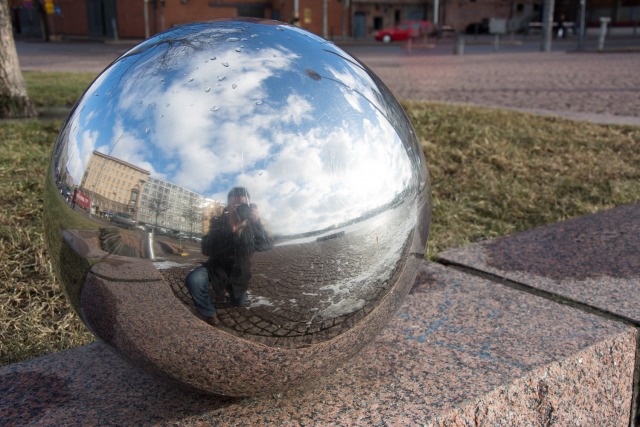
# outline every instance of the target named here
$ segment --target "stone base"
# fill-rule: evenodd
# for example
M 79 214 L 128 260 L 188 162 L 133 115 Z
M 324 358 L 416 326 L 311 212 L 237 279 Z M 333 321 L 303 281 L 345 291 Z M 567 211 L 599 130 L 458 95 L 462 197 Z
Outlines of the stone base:
M 637 334 L 634 328 L 438 265 L 425 263 L 416 283 L 401 309 L 380 335 L 358 355 L 331 375 L 320 379 L 305 388 L 258 398 L 219 398 L 187 392 L 157 380 L 123 362 L 102 344 L 94 344 L 0 368 L 0 417 L 5 425 L 245 425 L 499 425 L 629 425 Z
M 487 277 L 513 288 L 540 296 L 637 327 L 640 326 L 640 217 L 640 203 L 628 205 L 536 228 L 509 236 L 447 251 L 439 255 L 441 261 L 473 274 Z M 635 398 L 631 426 L 640 425 L 640 360 L 636 367 Z
M 509 236 L 447 251 L 438 255 L 443 262 L 460 266 L 508 280 L 513 284 L 526 286 L 532 291 L 589 308 L 640 326 L 640 233 L 640 203 L 608 210 L 529 230 Z

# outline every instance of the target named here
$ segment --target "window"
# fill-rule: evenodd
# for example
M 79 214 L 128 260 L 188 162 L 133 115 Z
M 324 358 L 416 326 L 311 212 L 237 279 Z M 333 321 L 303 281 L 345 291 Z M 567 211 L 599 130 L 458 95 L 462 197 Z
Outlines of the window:
M 375 17 L 373 18 L 374 30 L 379 30 L 383 28 L 383 18 L 381 17 Z

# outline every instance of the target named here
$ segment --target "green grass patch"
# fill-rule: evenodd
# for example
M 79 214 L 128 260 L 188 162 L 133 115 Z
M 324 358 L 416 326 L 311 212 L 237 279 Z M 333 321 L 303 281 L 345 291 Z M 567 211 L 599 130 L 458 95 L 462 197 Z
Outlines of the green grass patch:
M 428 258 L 444 250 L 636 201 L 640 198 L 640 128 L 598 125 L 496 110 L 424 103 L 406 102 L 404 106 L 415 127 L 429 164 L 433 196 L 432 229 L 428 247 Z M 55 188 L 49 186 L 45 192 L 44 180 L 50 155 L 62 121 L 0 121 L 0 283 L 0 365 L 88 343 L 93 339 L 71 308 L 51 270 L 52 258 L 69 267 L 65 274 L 83 276 L 88 265 L 76 265 L 60 247 L 45 248 L 43 235 L 43 200 L 47 197 L 47 233 L 58 233 L 61 228 L 89 229 L 92 223 L 63 223 L 67 206 L 54 197 Z M 31 95 L 41 107 L 58 107 L 72 105 L 93 79 L 93 75 L 62 73 L 25 73 Z
M 36 71 L 25 71 L 23 74 L 30 98 L 39 109 L 55 107 L 72 107 L 96 77 L 95 73 L 44 72 Z

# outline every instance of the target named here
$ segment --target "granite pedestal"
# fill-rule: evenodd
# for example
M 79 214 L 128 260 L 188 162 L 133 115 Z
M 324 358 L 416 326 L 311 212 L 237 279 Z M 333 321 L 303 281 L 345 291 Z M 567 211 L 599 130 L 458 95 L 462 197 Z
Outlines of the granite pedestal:
M 514 284 L 520 284 L 540 293 L 568 302 L 573 302 L 640 326 L 640 202 L 537 228 L 509 236 L 447 251 L 439 255 L 442 262 L 490 274 L 496 278 L 506 279 Z
M 98 343 L 0 368 L 0 417 L 5 425 L 160 425 L 202 426 L 207 425 L 321 425 L 325 426 L 366 425 L 627 425 L 630 418 L 637 332 L 633 327 L 520 291 L 440 265 L 425 263 L 411 292 L 400 310 L 380 335 L 359 354 L 333 373 L 296 390 L 252 398 L 219 398 L 187 392 L 162 382 L 131 367 Z
M 638 327 L 640 322 L 640 202 L 537 228 L 509 236 L 447 251 L 439 255 L 441 262 L 470 273 L 484 277 L 511 287 L 608 318 Z M 634 387 L 634 405 L 631 425 L 638 425 L 640 421 L 640 364 L 636 363 L 636 383 Z M 640 350 L 636 356 L 640 358 Z

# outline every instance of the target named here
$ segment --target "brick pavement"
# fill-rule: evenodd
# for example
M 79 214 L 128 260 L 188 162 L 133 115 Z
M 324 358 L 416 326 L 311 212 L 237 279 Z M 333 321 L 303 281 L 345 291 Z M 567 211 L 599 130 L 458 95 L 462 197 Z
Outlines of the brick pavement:
M 640 53 L 576 53 L 554 52 L 491 53 L 479 55 L 457 56 L 431 56 L 425 52 L 391 57 L 364 54 L 358 55 L 389 87 L 397 97 L 404 99 L 459 103 L 518 110 L 540 114 L 554 114 L 574 119 L 606 123 L 640 125 Z

